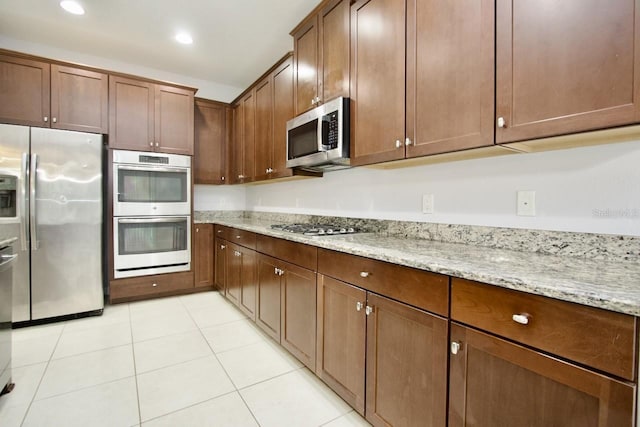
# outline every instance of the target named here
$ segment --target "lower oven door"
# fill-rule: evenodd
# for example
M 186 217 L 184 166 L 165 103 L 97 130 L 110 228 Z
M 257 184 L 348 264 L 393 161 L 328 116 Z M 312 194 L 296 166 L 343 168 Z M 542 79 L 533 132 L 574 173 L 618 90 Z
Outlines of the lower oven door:
M 190 216 L 179 216 L 174 217 L 114 217 L 114 277 L 119 278 L 190 270 L 191 251 Z

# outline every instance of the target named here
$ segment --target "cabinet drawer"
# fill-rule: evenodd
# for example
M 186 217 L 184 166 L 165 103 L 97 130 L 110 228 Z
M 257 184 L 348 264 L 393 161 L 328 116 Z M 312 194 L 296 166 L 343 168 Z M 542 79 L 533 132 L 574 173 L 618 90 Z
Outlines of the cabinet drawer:
M 193 272 L 182 272 L 169 274 L 128 278 L 115 280 L 110 282 L 110 297 L 111 301 L 141 296 L 147 296 L 158 295 L 174 291 L 193 288 L 194 284 L 193 276 Z
M 229 227 L 218 225 L 216 227 L 215 236 L 245 247 L 255 250 L 256 248 L 256 235 L 251 232 Z
M 636 322 L 635 317 L 609 311 L 497 287 L 461 279 L 453 278 L 452 283 L 451 319 L 455 320 L 609 373 L 630 380 L 635 379 L 635 352 Z
M 257 235 L 257 251 L 261 252 L 268 255 L 311 270 L 316 271 L 317 267 L 317 248 L 313 246 L 308 245 L 262 235 Z
M 437 274 L 363 257 L 318 248 L 318 272 L 382 295 L 443 316 L 448 316 L 449 284 L 449 277 Z

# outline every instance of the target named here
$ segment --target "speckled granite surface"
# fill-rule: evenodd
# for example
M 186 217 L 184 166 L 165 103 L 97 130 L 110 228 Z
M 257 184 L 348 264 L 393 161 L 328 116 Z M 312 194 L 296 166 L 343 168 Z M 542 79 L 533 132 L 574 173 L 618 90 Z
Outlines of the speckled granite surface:
M 271 236 L 398 264 L 536 294 L 633 315 L 640 316 L 640 262 L 601 260 L 526 252 L 509 249 L 493 248 L 477 245 L 434 241 L 421 238 L 392 236 L 385 233 L 364 233 L 346 236 L 310 237 L 273 230 L 268 227 L 275 222 L 273 217 L 258 219 L 223 216 L 212 218 L 196 215 L 197 222 L 213 222 Z

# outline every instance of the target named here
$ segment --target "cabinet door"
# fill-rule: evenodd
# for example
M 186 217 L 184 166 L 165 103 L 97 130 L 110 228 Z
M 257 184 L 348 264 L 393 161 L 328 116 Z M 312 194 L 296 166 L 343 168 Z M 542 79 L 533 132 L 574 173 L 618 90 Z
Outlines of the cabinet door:
M 193 158 L 194 168 L 194 184 L 225 184 L 226 170 L 226 107 L 220 104 L 196 99 L 194 115 L 194 154 Z
M 405 136 L 405 0 L 358 0 L 351 8 L 351 28 L 353 32 L 351 39 L 351 110 L 351 165 L 362 165 L 404 158 L 405 154 L 404 142 Z
M 283 262 L 282 267 L 283 271 L 281 285 L 281 345 L 313 371 L 315 370 L 316 358 L 316 272 Z
M 272 167 L 273 145 L 273 95 L 272 91 L 273 85 L 271 76 L 270 75 L 256 86 L 255 93 L 255 180 L 264 180 L 269 178 Z
M 213 224 L 194 224 L 193 230 L 194 240 L 193 268 L 194 272 L 194 283 L 195 287 L 210 287 L 213 285 L 214 259 Z
M 229 173 L 230 177 L 230 184 L 242 183 L 242 175 L 244 166 L 243 157 L 243 133 L 244 129 L 243 118 L 243 103 L 239 102 L 233 109 L 233 134 L 231 139 L 232 143 L 230 149 L 230 169 Z
M 367 304 L 372 310 L 367 319 L 366 418 L 375 426 L 385 426 L 406 427 L 410 426 L 431 427 L 444 427 L 446 423 L 447 391 L 447 343 L 448 326 L 446 320 L 411 307 L 373 294 L 368 294 Z M 479 424 L 488 426 L 493 424 Z
M 412 157 L 492 145 L 494 138 L 494 22 L 495 0 L 477 0 L 462 2 L 443 0 L 408 0 L 406 118 L 407 136 L 412 143 L 406 147 L 406 157 Z
M 255 322 L 256 316 L 257 294 L 256 271 L 256 252 L 250 249 L 242 247 L 238 247 L 238 249 L 241 254 L 241 276 L 240 280 L 241 284 L 241 290 L 240 309 L 251 319 Z
M 115 76 L 109 76 L 109 147 L 113 148 L 143 151 L 151 151 L 155 150 L 154 131 L 154 85 L 147 82 Z
M 253 178 L 255 174 L 254 166 L 255 168 L 255 91 L 252 91 L 244 97 L 242 101 L 243 106 L 242 111 L 243 115 L 242 126 L 243 124 L 242 143 L 242 148 L 243 152 L 242 159 L 242 182 L 250 182 Z
M 87 132 L 107 134 L 108 130 L 108 75 L 92 71 L 51 64 L 51 128 Z
M 214 270 L 215 276 L 215 285 L 221 293 L 226 295 L 227 262 L 227 253 L 229 252 L 227 249 L 227 242 L 224 240 L 216 238 L 215 241 L 215 266 Z
M 239 246 L 228 242 L 227 246 L 228 254 L 226 259 L 227 263 L 226 292 L 226 296 L 231 302 L 237 306 L 240 306 L 242 287 L 242 253 Z
M 0 93 L 2 97 L 0 104 L 0 122 L 30 126 L 49 127 L 50 105 L 50 67 L 48 63 L 4 55 L 0 55 Z
M 333 0 L 323 8 L 319 15 L 319 51 L 320 62 L 319 66 L 318 91 L 321 102 L 325 102 L 339 96 L 349 97 L 349 68 L 350 58 L 349 54 L 350 44 L 350 0 Z
M 258 302 L 256 316 L 256 324 L 277 341 L 280 342 L 281 312 L 281 278 L 277 270 L 280 265 L 280 261 L 264 255 L 258 255 L 258 265 L 257 269 L 258 273 Z
M 451 340 L 460 346 L 456 354 L 450 356 L 450 390 L 449 423 L 451 427 L 466 426 L 593 427 L 632 427 L 633 421 L 635 391 L 633 386 L 584 369 L 520 346 L 456 324 L 451 325 Z
M 272 166 L 273 171 L 271 174 L 272 178 L 291 176 L 292 172 L 291 168 L 286 168 L 286 161 L 287 157 L 286 146 L 287 133 L 286 128 L 286 122 L 294 117 L 293 71 L 293 62 L 291 57 L 282 63 L 273 73 L 273 137 Z
M 640 36 L 640 3 L 636 0 L 566 0 L 542 7 L 536 2 L 514 2 L 510 0 L 497 0 L 496 31 L 496 103 L 496 115 L 505 120 L 505 126 L 496 128 L 496 139 L 498 143 L 536 138 L 633 123 L 639 121 Z
M 365 409 L 365 367 L 366 319 L 364 307 L 366 303 L 366 292 L 361 289 L 323 275 L 318 275 L 317 302 L 317 355 L 316 374 L 350 405 L 363 416 Z
M 293 34 L 294 42 L 294 59 L 295 69 L 294 73 L 295 85 L 295 114 L 298 115 L 312 108 L 317 104 L 315 99 L 318 95 L 318 34 L 317 15 L 311 18 Z
M 155 85 L 155 141 L 156 151 L 175 154 L 193 155 L 194 137 L 194 98 L 193 91 L 176 87 Z

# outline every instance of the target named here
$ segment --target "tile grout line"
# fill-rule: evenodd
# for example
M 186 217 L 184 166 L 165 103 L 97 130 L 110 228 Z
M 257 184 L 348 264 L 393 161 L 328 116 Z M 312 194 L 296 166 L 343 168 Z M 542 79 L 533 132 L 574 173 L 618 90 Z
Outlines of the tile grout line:
M 216 360 L 227 377 L 234 388 L 234 392 L 238 395 L 256 423 L 258 427 L 260 427 L 260 424 L 255 414 L 247 404 L 236 385 L 227 371 L 224 366 L 219 359 L 216 353 L 211 346 L 211 345 L 202 331 L 201 327 L 197 324 L 191 315 L 191 313 L 187 307 L 185 306 L 189 315 L 192 319 L 198 328 L 198 330 L 208 346 Z M 219 296 L 219 291 L 214 291 L 217 292 Z M 184 305 L 181 299 L 181 303 Z
M 133 328 L 132 323 L 133 321 L 131 317 L 131 308 L 130 303 L 127 303 L 129 315 L 129 320 L 131 339 L 132 356 L 133 360 L 134 376 L 137 403 L 138 413 L 138 425 L 142 426 L 141 409 L 139 392 L 138 379 L 138 375 L 135 354 L 135 346 L 133 334 Z

